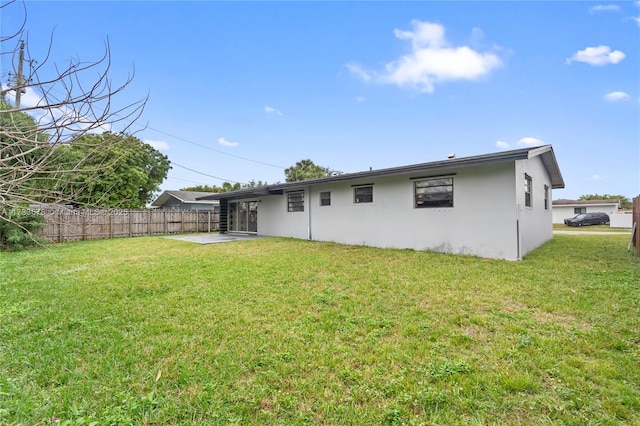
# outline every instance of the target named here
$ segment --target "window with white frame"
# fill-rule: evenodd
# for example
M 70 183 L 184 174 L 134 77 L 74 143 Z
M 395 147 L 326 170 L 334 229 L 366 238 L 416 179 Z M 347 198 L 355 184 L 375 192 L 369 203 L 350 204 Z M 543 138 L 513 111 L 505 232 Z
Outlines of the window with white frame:
M 428 208 L 453 207 L 453 177 L 444 177 L 440 178 L 422 179 L 414 181 L 414 208 Z
M 528 207 L 532 207 L 532 177 L 527 174 L 525 174 L 525 206 Z
M 288 212 L 304 212 L 304 191 L 296 191 L 287 193 Z
M 320 192 L 320 205 L 323 206 L 330 206 L 331 204 L 331 192 Z
M 354 203 L 373 203 L 373 185 L 364 185 L 362 186 L 358 186 L 354 188 Z
M 549 186 L 545 185 L 544 188 L 544 206 L 545 210 L 549 210 Z

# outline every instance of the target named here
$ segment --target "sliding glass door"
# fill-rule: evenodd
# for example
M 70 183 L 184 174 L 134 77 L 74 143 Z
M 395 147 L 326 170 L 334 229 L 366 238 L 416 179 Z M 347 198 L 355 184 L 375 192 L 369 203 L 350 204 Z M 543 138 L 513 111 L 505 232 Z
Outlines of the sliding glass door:
M 240 232 L 257 233 L 257 201 L 246 201 L 242 202 L 229 202 L 229 208 L 228 212 L 229 218 L 229 231 L 236 232 Z

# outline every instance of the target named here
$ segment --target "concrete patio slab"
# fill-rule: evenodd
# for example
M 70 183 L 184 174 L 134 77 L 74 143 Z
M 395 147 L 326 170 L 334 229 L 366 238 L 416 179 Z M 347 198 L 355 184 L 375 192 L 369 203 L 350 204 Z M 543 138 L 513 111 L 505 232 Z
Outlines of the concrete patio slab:
M 200 244 L 211 244 L 227 242 L 249 240 L 263 237 L 251 234 L 228 234 L 206 233 L 202 233 L 198 234 L 167 236 L 163 237 L 164 238 L 172 239 Z

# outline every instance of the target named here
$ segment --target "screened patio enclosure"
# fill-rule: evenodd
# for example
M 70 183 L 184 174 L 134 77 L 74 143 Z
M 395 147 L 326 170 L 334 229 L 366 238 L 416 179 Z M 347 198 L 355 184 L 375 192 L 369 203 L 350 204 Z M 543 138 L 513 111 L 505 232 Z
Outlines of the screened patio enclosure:
M 257 233 L 257 201 L 244 201 L 242 202 L 229 202 L 228 208 L 229 226 L 229 232 L 238 232 Z

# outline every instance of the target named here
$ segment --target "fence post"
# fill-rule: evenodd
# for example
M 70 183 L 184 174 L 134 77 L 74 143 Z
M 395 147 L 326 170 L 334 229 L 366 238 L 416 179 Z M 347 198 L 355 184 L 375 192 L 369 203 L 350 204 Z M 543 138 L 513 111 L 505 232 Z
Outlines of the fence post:
M 150 227 L 151 221 L 150 215 L 151 213 L 151 209 L 147 210 L 147 235 L 151 235 L 151 225 Z
M 62 218 L 62 209 L 58 209 L 57 213 L 58 221 L 57 219 L 58 225 L 58 243 L 61 243 L 63 240 Z
M 208 231 L 210 234 L 211 230 L 211 210 L 209 210 L 208 213 Z
M 82 241 L 86 240 L 86 215 L 84 214 L 84 210 L 82 210 L 81 213 L 81 239 Z

